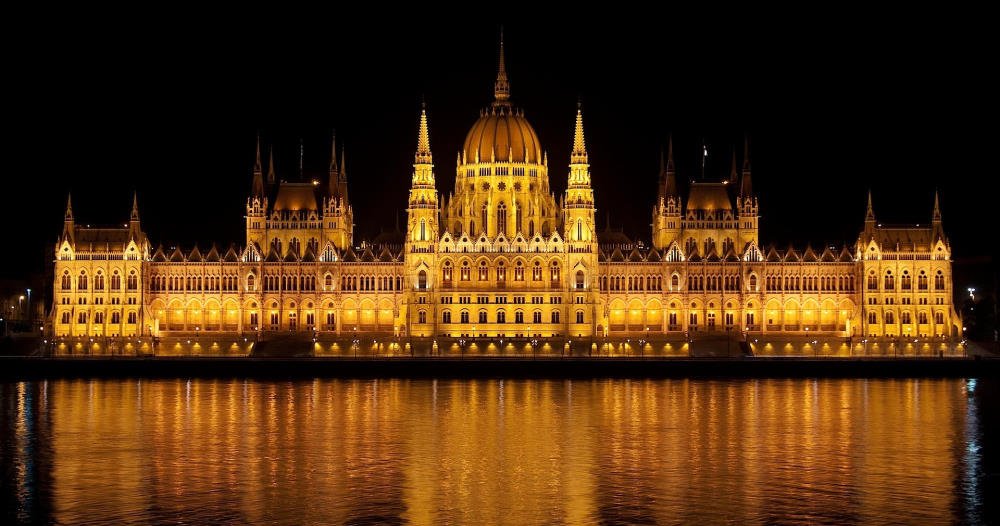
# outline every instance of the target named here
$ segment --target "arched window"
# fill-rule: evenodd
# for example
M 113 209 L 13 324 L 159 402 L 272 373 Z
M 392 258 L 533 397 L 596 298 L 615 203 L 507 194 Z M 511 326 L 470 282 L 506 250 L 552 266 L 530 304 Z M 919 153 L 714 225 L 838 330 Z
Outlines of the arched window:
M 506 208 L 505 203 L 501 202 L 497 208 L 497 230 L 498 234 L 507 235 L 507 229 L 506 227 L 507 223 Z
M 255 290 L 255 277 L 253 274 L 249 274 L 246 281 L 247 283 L 247 291 L 251 291 Z
M 751 274 L 750 276 L 749 283 L 749 289 L 754 292 L 757 288 L 757 278 L 755 274 Z
M 116 311 L 111 313 L 111 323 L 114 324 L 119 324 L 120 322 L 120 313 Z
M 447 286 L 452 284 L 452 267 L 450 261 L 445 261 L 442 271 L 442 278 L 443 284 Z
M 71 278 L 68 270 L 65 270 L 61 280 L 61 286 L 62 290 L 68 290 L 72 289 Z
M 941 271 L 939 269 L 935 276 L 935 290 L 942 290 L 945 288 L 944 277 Z
M 481 261 L 479 265 L 479 280 L 484 281 L 488 279 L 488 270 L 487 265 L 485 261 Z
M 323 290 L 332 290 L 333 286 L 333 278 L 331 274 L 326 274 L 324 279 L 325 289 Z
M 135 324 L 137 321 L 137 313 L 134 311 L 132 311 L 128 313 L 127 323 L 130 324 Z
M 908 271 L 904 270 L 901 279 L 901 290 L 911 290 L 911 277 Z
M 870 311 L 868 314 L 868 323 L 871 324 L 877 324 L 878 322 L 878 317 L 876 312 Z
M 482 232 L 484 235 L 489 236 L 488 225 L 488 211 L 487 206 L 488 205 L 484 204 L 481 210 Z
M 88 279 L 85 271 L 81 271 L 80 277 L 78 279 L 78 290 L 88 290 Z
M 120 280 L 120 276 L 117 270 L 114 271 L 110 281 L 111 287 L 109 287 L 113 290 L 120 290 L 121 286 Z
M 418 323 L 422 323 L 420 324 L 426 323 L 427 318 L 427 314 L 426 311 L 422 310 L 418 312 Z
M 579 310 L 577 311 L 576 312 L 576 323 L 580 324 L 584 323 L 584 311 L 580 310 Z
M 904 324 L 910 324 L 912 320 L 911 321 L 911 316 L 910 312 L 904 310 L 901 314 L 901 323 Z M 888 316 L 887 315 L 886 322 L 887 323 L 891 323 L 888 318 Z
M 94 318 L 94 323 L 97 324 L 103 324 L 104 322 L 104 313 L 102 312 L 96 312 Z
M 486 323 L 488 318 L 487 317 L 487 311 L 485 310 L 480 310 L 478 316 L 479 323 Z
M 894 322 L 894 317 L 893 312 L 890 311 L 885 314 L 885 320 L 887 324 L 893 324 Z M 905 312 L 903 316 L 904 320 L 905 320 L 907 316 Z
M 869 274 L 867 282 L 867 288 L 870 290 L 878 290 L 877 278 L 873 269 Z
M 533 237 L 535 232 L 533 220 L 529 220 L 528 227 L 528 238 Z
M 131 270 L 127 279 L 127 290 L 133 291 L 137 289 L 137 276 L 134 270 Z
M 679 290 L 679 277 L 676 273 L 671 276 L 671 290 Z
M 100 270 L 95 274 L 94 285 L 94 290 L 104 290 L 104 277 Z
M 921 270 L 918 279 L 918 290 L 928 290 L 928 279 L 926 275 L 925 271 Z
M 581 269 L 576 272 L 575 281 L 576 289 L 584 289 L 584 273 Z
M 926 324 L 927 322 L 927 313 L 922 311 L 918 313 L 918 323 L 921 324 Z
M 506 282 L 506 269 L 504 261 L 499 261 L 497 267 L 497 283 Z
M 449 311 L 444 311 L 442 315 L 442 323 L 451 323 L 451 312 Z
M 553 323 L 559 323 L 560 319 L 560 312 L 556 310 L 553 310 L 550 315 L 550 322 Z
M 583 238 L 582 232 L 583 222 L 582 220 L 578 220 L 576 224 L 577 227 L 576 232 L 576 240 L 580 242 Z
M 464 310 L 460 312 L 460 322 L 463 323 L 469 323 L 469 312 Z
M 558 286 L 560 279 L 560 270 L 557 262 L 553 261 L 551 265 L 550 272 L 550 279 L 552 286 Z
M 499 324 L 506 323 L 506 314 L 504 310 L 499 310 L 497 313 L 497 323 Z
M 894 289 L 894 285 L 895 281 L 891 271 L 886 271 L 884 279 L 884 290 L 890 290 Z
M 425 270 L 421 270 L 418 274 L 418 289 L 427 289 L 427 275 Z
M 421 220 L 420 227 L 420 235 L 419 240 L 424 241 L 426 240 L 426 222 L 425 220 Z
M 522 232 L 522 206 L 515 202 L 514 205 L 516 212 L 515 220 L 516 224 L 515 225 L 516 233 Z
M 461 271 L 461 281 L 469 281 L 471 278 L 471 269 L 468 261 L 463 261 Z

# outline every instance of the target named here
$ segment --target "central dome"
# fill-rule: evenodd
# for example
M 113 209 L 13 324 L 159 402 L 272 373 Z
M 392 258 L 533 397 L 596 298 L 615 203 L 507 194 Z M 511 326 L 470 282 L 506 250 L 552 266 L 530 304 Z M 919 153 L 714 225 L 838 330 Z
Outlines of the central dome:
M 465 163 L 475 163 L 478 155 L 479 162 L 489 162 L 493 159 L 498 162 L 509 162 L 539 164 L 542 156 L 540 144 L 536 132 L 522 114 L 504 106 L 494 107 L 482 114 L 469 131 L 466 137 L 463 150 Z

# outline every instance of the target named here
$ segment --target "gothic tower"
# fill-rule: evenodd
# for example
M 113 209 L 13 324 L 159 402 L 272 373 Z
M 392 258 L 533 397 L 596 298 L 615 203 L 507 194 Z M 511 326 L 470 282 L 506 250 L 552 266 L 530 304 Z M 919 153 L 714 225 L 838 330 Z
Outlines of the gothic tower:
M 664 163 L 662 149 L 660 161 L 659 190 L 657 200 L 653 210 L 652 235 L 654 247 L 661 252 L 680 236 L 681 228 L 681 202 L 677 187 L 673 155 L 672 137 L 668 141 L 667 159 Z
M 751 171 L 748 142 L 745 137 L 744 146 L 744 154 L 742 170 L 737 202 L 738 230 L 741 250 L 743 250 L 750 244 L 758 245 L 758 201 L 752 190 Z M 735 176 L 735 153 L 733 171 Z
M 587 304 L 591 312 L 598 298 L 596 285 L 599 275 L 597 256 L 597 243 L 594 198 L 589 169 L 589 157 L 585 146 L 582 110 L 578 102 L 572 154 L 570 161 L 567 188 L 562 209 L 563 213 L 564 237 L 567 247 L 566 251 L 569 286 L 577 295 L 574 304 Z M 595 317 L 591 316 L 592 324 Z M 591 326 L 590 333 L 595 329 Z

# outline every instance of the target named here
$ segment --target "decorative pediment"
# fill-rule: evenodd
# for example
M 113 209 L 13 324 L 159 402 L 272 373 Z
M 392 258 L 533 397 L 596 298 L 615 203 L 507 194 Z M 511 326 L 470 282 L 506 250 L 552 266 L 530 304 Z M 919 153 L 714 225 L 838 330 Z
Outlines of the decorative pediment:
M 215 262 L 219 262 L 221 259 L 217 249 L 215 245 L 213 244 L 205 258 L 206 261 Z
M 169 261 L 163 249 L 162 245 L 159 245 L 153 255 L 153 261 L 158 262 L 164 262 Z
M 175 247 L 174 251 L 171 254 L 169 260 L 172 262 L 184 262 L 185 258 L 179 247 Z

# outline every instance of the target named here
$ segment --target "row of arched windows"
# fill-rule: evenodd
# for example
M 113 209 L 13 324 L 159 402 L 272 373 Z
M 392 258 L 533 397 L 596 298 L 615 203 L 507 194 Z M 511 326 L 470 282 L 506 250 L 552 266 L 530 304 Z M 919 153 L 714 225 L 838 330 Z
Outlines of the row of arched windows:
M 765 281 L 765 290 L 770 291 L 840 291 L 853 292 L 855 288 L 855 279 L 853 275 L 840 275 L 836 276 L 766 276 Z
M 398 291 L 403 290 L 403 278 L 400 276 L 368 276 L 346 275 L 341 277 L 341 290 L 350 291 Z M 328 287 L 332 285 L 332 277 L 327 275 L 327 281 Z
M 94 314 L 92 322 L 96 325 L 100 325 L 105 323 L 105 313 L 99 311 Z M 120 324 L 122 320 L 120 311 L 112 311 L 110 318 L 110 324 Z M 77 317 L 77 324 L 88 324 L 88 313 L 85 311 L 79 311 Z M 134 310 L 127 313 L 127 324 L 133 324 L 137 323 L 137 314 Z M 71 315 L 70 311 L 63 311 L 60 318 L 61 323 L 68 324 L 71 322 Z
M 501 324 L 508 323 L 507 312 L 501 309 L 496 312 L 494 320 L 489 320 L 488 310 L 479 310 L 476 323 L 494 323 Z M 470 320 L 470 312 L 466 310 L 457 311 L 457 323 L 472 323 Z M 453 312 L 449 310 L 445 310 L 441 315 L 441 319 L 442 323 L 449 324 L 454 322 Z M 521 310 L 517 310 L 513 312 L 513 323 L 525 323 L 525 312 Z M 532 315 L 530 323 L 543 323 L 543 312 L 540 310 L 536 310 L 531 313 Z M 560 323 L 560 311 L 556 310 L 552 310 L 549 314 L 549 323 Z M 584 311 L 580 310 L 576 312 L 576 323 L 584 323 Z
M 882 280 L 883 290 L 895 290 L 896 284 L 896 277 L 891 270 L 886 270 Z M 913 280 L 908 270 L 904 270 L 899 280 L 900 290 L 912 290 L 912 284 Z M 917 277 L 917 290 L 929 290 L 929 279 L 925 271 L 922 269 Z M 934 277 L 934 290 L 945 290 L 945 278 L 942 271 L 938 270 Z M 868 290 L 878 290 L 879 282 L 874 270 L 871 270 L 867 278 L 867 286 Z
M 316 291 L 316 277 L 311 275 L 301 275 L 297 276 L 293 275 L 265 275 L 262 282 L 264 291 Z
M 902 311 L 900 314 L 899 324 L 906 325 L 913 323 L 910 311 Z M 891 311 L 887 311 L 884 316 L 885 324 L 890 325 L 896 324 L 895 314 Z M 917 313 L 917 324 L 928 324 L 928 318 L 927 312 L 921 311 Z M 878 314 L 874 311 L 868 311 L 868 320 L 869 324 L 878 324 Z M 934 323 L 939 324 L 944 324 L 944 313 L 937 310 L 934 314 Z
M 90 285 L 90 281 L 85 270 L 80 273 L 76 280 L 77 290 L 88 290 Z M 100 291 L 105 289 L 105 277 L 102 271 L 98 270 L 95 274 L 93 281 L 93 290 Z M 73 286 L 73 280 L 68 270 L 64 270 L 60 280 L 61 290 L 72 290 Z M 131 291 L 137 290 L 138 286 L 138 278 L 134 270 L 129 273 L 126 279 L 127 289 Z M 121 276 L 116 269 L 110 279 L 110 290 L 116 291 L 121 289 Z
M 605 291 L 662 291 L 662 276 L 644 275 L 646 276 L 602 276 L 600 279 L 600 290 Z
M 201 276 L 164 276 L 159 275 L 150 277 L 150 291 L 180 291 L 184 290 L 197 291 L 235 291 L 239 290 L 239 278 L 235 275 L 227 275 L 221 276 L 217 275 Z

